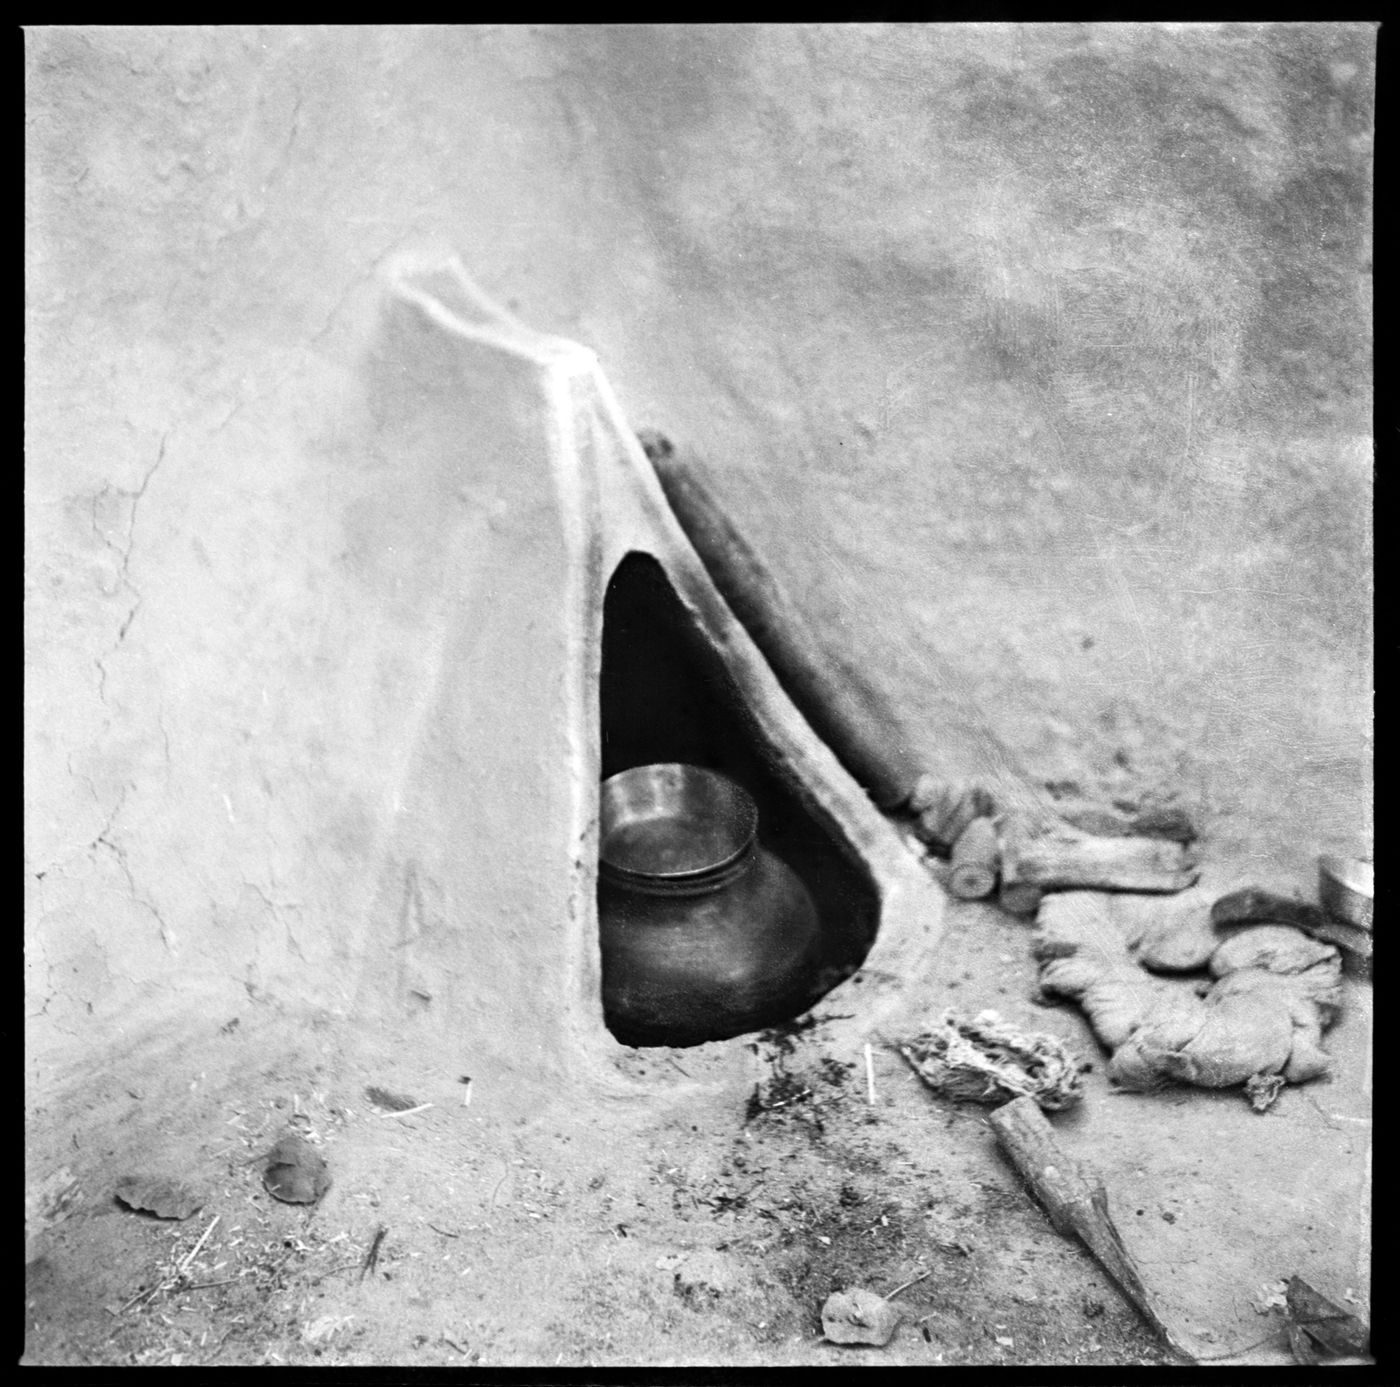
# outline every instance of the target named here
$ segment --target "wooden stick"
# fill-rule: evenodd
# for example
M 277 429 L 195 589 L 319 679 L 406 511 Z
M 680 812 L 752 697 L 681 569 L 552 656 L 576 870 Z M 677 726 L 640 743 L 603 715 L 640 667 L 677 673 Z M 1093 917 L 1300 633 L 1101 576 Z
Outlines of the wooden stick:
M 1001 908 L 1014 915 L 1025 917 L 1035 916 L 1043 899 L 1044 893 L 1041 887 L 1029 884 L 1009 883 L 1003 879 L 998 892 L 998 903 Z
M 1196 841 L 1199 836 L 1194 819 L 1187 810 L 1174 806 L 1161 806 L 1137 811 L 1132 817 L 1130 828 L 1134 835 L 1159 837 L 1187 845 Z
M 164 1278 L 153 1287 L 139 1293 L 123 1305 L 117 1313 L 122 1313 L 143 1299 L 153 1299 L 160 1291 L 173 1287 L 185 1273 L 187 1269 L 202 1248 L 222 1216 L 216 1214 L 211 1222 L 192 1249 L 181 1261 L 173 1273 Z
M 1122 1243 L 1121 1237 L 1108 1210 L 1106 1189 L 1096 1173 L 1080 1164 L 1062 1148 L 1041 1109 L 1031 1097 L 1023 1096 L 994 1110 L 989 1119 L 998 1140 L 1047 1213 L 1053 1225 L 1061 1234 L 1077 1236 L 1151 1326 L 1177 1351 L 1185 1353 L 1157 1311 L 1136 1264 Z
M 920 770 L 905 750 L 911 740 L 882 695 L 859 668 L 846 659 L 787 598 L 765 564 L 751 548 L 702 477 L 704 467 L 692 452 L 678 452 L 658 434 L 647 434 L 641 440 L 671 508 L 722 597 L 758 647 L 794 704 L 881 809 L 904 804 Z
M 949 888 L 953 895 L 963 900 L 980 900 L 991 894 L 997 883 L 1000 855 L 995 824 L 991 818 L 980 817 L 972 821 L 957 840 L 952 852 Z
M 916 1277 L 911 1279 L 900 1285 L 883 1297 L 888 1302 L 908 1288 L 925 1280 L 932 1274 L 932 1270 L 929 1270 Z
M 873 1064 L 873 1053 L 871 1044 L 866 1043 L 864 1047 L 864 1054 L 867 1077 L 868 1101 L 871 1106 L 877 1104 Z
M 1218 928 L 1255 923 L 1274 923 L 1288 925 L 1310 933 L 1318 933 L 1330 920 L 1320 906 L 1258 888 L 1247 888 L 1226 894 L 1215 902 L 1210 913 L 1211 924 Z
M 1191 886 L 1200 875 L 1193 854 L 1179 844 L 1161 839 L 1141 837 L 1095 837 L 1048 819 L 1035 819 L 1019 814 L 1006 814 L 1000 822 L 1002 880 L 1009 885 L 1029 885 L 1047 889 L 1117 890 L 1151 893 L 1173 893 Z
M 367 1275 L 374 1271 L 377 1266 L 380 1249 L 388 1230 L 386 1226 L 380 1225 L 377 1229 L 360 1271 L 359 1282 L 363 1282 Z
M 1100 836 L 1131 836 L 1131 820 L 1129 815 L 1091 800 L 1077 799 L 1056 801 L 1053 806 L 1055 814 L 1072 827 L 1082 832 Z
M 1057 800 L 1052 806 L 1057 816 L 1076 829 L 1093 835 L 1110 837 L 1131 836 L 1158 837 L 1185 844 L 1195 841 L 1198 835 L 1194 822 L 1188 812 L 1176 806 L 1162 806 L 1145 809 L 1129 814 L 1087 799 Z
M 363 1267 L 362 1259 L 355 1259 L 332 1268 L 313 1279 L 310 1284 L 314 1285 L 332 1275 L 348 1270 L 352 1270 L 358 1267 Z
M 162 1281 L 155 1286 L 139 1292 L 122 1305 L 116 1313 L 120 1315 L 132 1307 L 140 1300 L 152 1297 L 167 1283 Z
M 222 1215 L 215 1215 L 211 1222 L 193 1248 L 182 1261 L 177 1269 L 177 1278 L 185 1273 L 188 1267 L 202 1248 L 220 1219 Z
M 428 1102 L 406 1109 L 383 1112 L 378 1116 L 385 1117 L 401 1118 L 419 1113 L 433 1107 L 434 1103 Z
M 991 816 L 995 811 L 993 796 L 984 786 L 957 781 L 947 782 L 926 773 L 916 781 L 907 806 L 915 816 L 915 833 L 924 844 L 942 855 L 950 852 L 964 832 L 977 818 Z

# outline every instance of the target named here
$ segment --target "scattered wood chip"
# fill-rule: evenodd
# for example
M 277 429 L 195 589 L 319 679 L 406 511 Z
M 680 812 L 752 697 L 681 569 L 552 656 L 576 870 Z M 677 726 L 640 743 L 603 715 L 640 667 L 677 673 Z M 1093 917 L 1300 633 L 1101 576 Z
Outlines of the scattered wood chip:
M 264 1185 L 273 1196 L 284 1202 L 305 1204 L 316 1203 L 329 1187 L 331 1183 L 326 1163 L 320 1152 L 300 1135 L 292 1133 L 281 1138 L 268 1153 L 264 1176 Z
M 120 1178 L 115 1184 L 115 1196 L 121 1203 L 134 1210 L 151 1213 L 162 1219 L 183 1220 L 198 1212 L 207 1200 L 207 1196 L 203 1191 L 171 1178 L 133 1175 Z
M 867 1344 L 883 1346 L 889 1343 L 900 1321 L 900 1312 L 883 1297 L 871 1291 L 860 1288 L 849 1288 L 844 1291 L 831 1294 L 823 1305 L 821 1315 L 824 1334 L 829 1341 L 840 1344 Z

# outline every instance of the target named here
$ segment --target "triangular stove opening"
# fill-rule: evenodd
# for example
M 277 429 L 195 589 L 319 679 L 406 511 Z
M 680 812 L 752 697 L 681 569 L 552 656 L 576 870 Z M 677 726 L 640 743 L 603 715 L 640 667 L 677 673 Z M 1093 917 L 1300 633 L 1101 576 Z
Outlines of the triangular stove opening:
M 790 1013 L 800 1014 L 860 967 L 874 940 L 879 916 L 879 896 L 862 863 L 823 825 L 820 808 L 768 742 L 731 672 L 689 617 L 660 562 L 650 554 L 632 550 L 620 561 L 608 584 L 604 600 L 600 692 L 602 779 L 633 767 L 676 761 L 721 773 L 747 790 L 758 806 L 761 845 L 793 869 L 811 897 L 819 922 L 818 956 L 811 985 Z

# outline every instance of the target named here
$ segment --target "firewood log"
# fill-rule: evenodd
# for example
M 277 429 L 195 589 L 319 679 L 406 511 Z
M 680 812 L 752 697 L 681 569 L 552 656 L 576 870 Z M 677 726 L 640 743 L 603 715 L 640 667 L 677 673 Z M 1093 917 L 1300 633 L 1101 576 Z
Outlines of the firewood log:
M 661 436 L 650 432 L 639 436 L 673 513 L 723 598 L 758 647 L 794 704 L 881 809 L 892 809 L 906 802 L 921 769 L 906 751 L 911 739 L 885 698 L 870 680 L 786 597 L 769 568 L 748 543 L 702 477 L 703 464 L 689 451 L 678 451 Z
M 980 817 L 973 820 L 959 837 L 952 852 L 949 888 L 953 895 L 963 900 L 978 900 L 990 895 L 996 886 L 999 862 L 999 851 L 995 822 L 989 817 Z
M 1125 1247 L 1108 1208 L 1106 1190 L 1098 1174 L 1076 1160 L 1058 1142 L 1054 1130 L 1033 1098 L 1025 1095 L 993 1111 L 989 1120 L 1001 1145 L 1046 1212 L 1058 1232 L 1079 1238 L 1142 1316 L 1172 1347 L 1184 1353 L 1157 1309 L 1137 1265 Z
M 1002 816 L 1000 827 L 1002 881 L 1008 885 L 1034 885 L 1046 890 L 1089 889 L 1165 893 L 1177 892 L 1193 884 L 1200 875 L 1191 850 L 1163 839 L 1131 837 L 1096 837 L 1044 818 L 1010 814 Z

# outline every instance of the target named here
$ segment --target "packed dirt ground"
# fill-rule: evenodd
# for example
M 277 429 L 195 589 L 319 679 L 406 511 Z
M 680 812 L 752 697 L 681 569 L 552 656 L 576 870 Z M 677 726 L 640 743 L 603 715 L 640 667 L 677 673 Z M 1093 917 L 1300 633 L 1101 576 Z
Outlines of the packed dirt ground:
M 209 1182 L 213 1193 L 199 1214 L 180 1224 L 133 1213 L 95 1189 L 28 1270 L 29 1360 L 50 1363 L 266 1363 L 554 1365 L 895 1362 L 920 1363 L 1160 1363 L 1169 1356 L 1083 1251 L 1055 1235 L 993 1150 L 981 1109 L 936 1103 L 897 1055 L 880 1052 L 872 1106 L 861 1055 L 837 1057 L 823 1047 L 820 1027 L 766 1034 L 752 1043 L 753 1089 L 730 1104 L 685 1101 L 686 1074 L 704 1073 L 706 1058 L 692 1051 L 636 1052 L 637 1073 L 651 1072 L 671 1112 L 655 1127 L 565 1110 L 543 1129 L 530 1124 L 496 1088 L 510 1076 L 473 1075 L 473 1104 L 463 1108 L 458 1077 L 339 1065 L 300 1046 L 267 1065 L 269 1044 L 286 1026 L 253 1015 L 226 1039 L 228 1072 L 194 1079 L 156 1164 Z M 909 1321 L 889 1348 L 841 1349 L 822 1341 L 819 1311 L 828 1293 L 856 1284 L 886 1293 L 920 1276 L 897 1300 Z M 263 1189 L 261 1156 L 289 1122 L 323 1144 L 335 1182 L 315 1211 L 277 1203 Z M 142 1142 L 103 1153 L 107 1168 L 152 1160 L 146 1117 L 159 1096 L 148 1089 L 125 1099 L 147 1134 Z M 183 1259 L 216 1215 L 220 1220 L 177 1286 L 130 1305 Z M 366 1098 L 369 1086 L 435 1106 L 401 1119 Z M 375 1271 L 360 1275 L 377 1228 L 386 1229 Z M 1025 970 L 986 959 L 1009 979 Z M 1154 1198 L 1151 1217 L 1171 1212 Z M 999 947 L 1016 946 L 1009 926 Z
M 982 1105 L 944 1101 L 928 1090 L 889 1043 L 875 1045 L 873 1104 L 861 1049 L 828 1043 L 859 991 L 850 985 L 795 1025 L 717 1046 L 628 1052 L 647 1101 L 585 1111 L 531 1084 L 528 1065 L 485 1073 L 462 1053 L 462 1074 L 347 1041 L 341 1026 L 256 1002 L 221 1025 L 217 1049 L 192 1073 L 183 1053 L 120 1064 L 93 1110 L 52 1114 L 71 1148 L 51 1155 L 92 1174 L 27 1269 L 27 1362 L 77 1364 L 431 1364 L 592 1366 L 638 1364 L 1158 1364 L 1179 1362 L 1080 1246 L 1056 1233 L 997 1148 Z M 994 1008 L 1020 1025 L 1062 1037 L 1092 1062 L 1082 1105 L 1056 1120 L 1064 1141 L 1107 1177 L 1113 1214 L 1192 1355 L 1266 1364 L 1288 1361 L 1277 1282 L 1298 1270 L 1330 1286 L 1355 1309 L 1369 1296 L 1366 1265 L 1337 1255 L 1355 1239 L 1364 1196 L 1344 1174 L 1366 1144 L 1369 983 L 1348 982 L 1347 1013 L 1328 1039 L 1340 1073 L 1327 1084 L 1287 1090 L 1269 1113 L 1255 1115 L 1237 1092 L 1113 1093 L 1102 1078 L 1102 1059 L 1077 1012 L 1036 1003 L 1028 926 L 988 905 L 949 904 L 947 974 L 922 986 L 930 1016 Z M 888 1347 L 837 1347 L 822 1338 L 820 1308 L 830 1292 L 858 1285 L 886 1295 L 909 1283 L 895 1298 L 904 1320 Z M 268 1147 L 285 1130 L 302 1132 L 326 1154 L 333 1184 L 314 1209 L 277 1202 L 261 1181 Z M 118 1174 L 161 1173 L 200 1187 L 208 1202 L 183 1223 L 128 1210 L 112 1194 Z M 382 1228 L 375 1267 L 364 1266 Z

